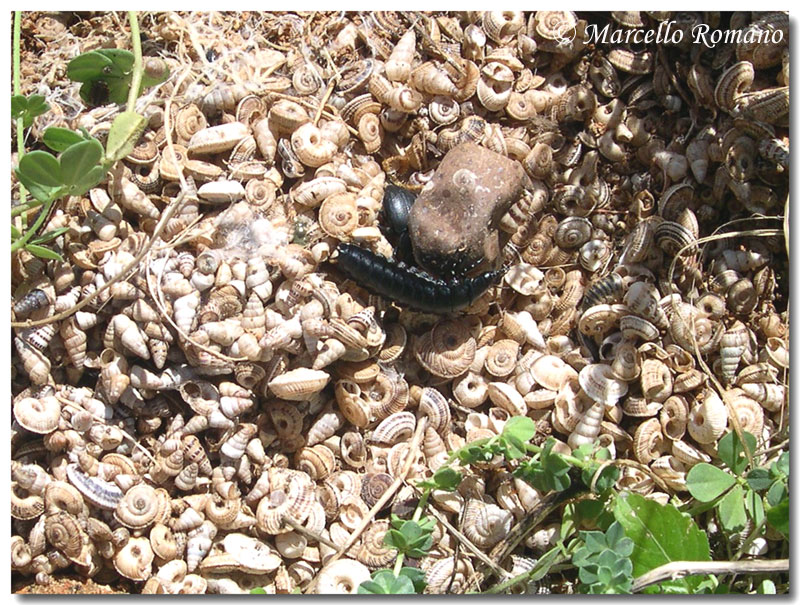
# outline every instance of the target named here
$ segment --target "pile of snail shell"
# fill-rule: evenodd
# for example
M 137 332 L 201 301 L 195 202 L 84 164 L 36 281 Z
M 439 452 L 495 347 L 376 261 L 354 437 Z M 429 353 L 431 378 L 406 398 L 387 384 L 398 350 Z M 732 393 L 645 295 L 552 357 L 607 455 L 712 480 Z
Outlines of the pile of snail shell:
M 122 167 L 83 197 L 66 199 L 44 229 L 69 228 L 55 243 L 65 261 L 38 259 L 23 251 L 13 256 L 12 459 L 12 571 L 45 584 L 64 569 L 106 582 L 130 581 L 133 591 L 172 593 L 292 592 L 353 593 L 373 570 L 392 565 L 396 553 L 382 544 L 391 512 L 409 518 L 419 495 L 411 485 L 444 465 L 449 451 L 500 432 L 510 417 L 526 415 L 537 421 L 537 444 L 552 436 L 559 452 L 598 442 L 626 465 L 616 486 L 661 501 L 689 498 L 684 477 L 694 463 L 717 461 L 716 443 L 737 426 L 757 437 L 759 451 L 781 442 L 788 432 L 788 256 L 782 235 L 737 235 L 722 223 L 781 214 L 788 191 L 788 44 L 755 49 L 742 44 L 708 49 L 691 45 L 645 50 L 590 45 L 585 40 L 587 20 L 569 11 L 419 14 L 411 20 L 399 13 L 268 15 L 265 22 L 274 36 L 312 32 L 299 49 L 251 40 L 247 53 L 236 47 L 253 15 L 239 15 L 228 42 L 197 15 L 157 14 L 151 40 L 162 47 L 174 76 L 149 97 L 147 129 Z M 394 249 L 379 228 L 384 188 L 393 181 L 419 190 L 447 150 L 468 140 L 520 161 L 534 185 L 503 219 L 507 271 L 502 282 L 457 316 L 433 316 L 394 306 L 341 276 L 330 261 L 338 242 L 351 242 L 390 257 Z M 431 505 L 477 549 L 489 554 L 545 495 L 514 476 L 501 460 L 471 469 L 455 493 L 433 491 Z M 430 553 L 418 562 L 431 593 L 474 590 L 484 564 L 439 520 Z M 688 30 L 697 23 L 789 31 L 786 13 L 622 13 L 606 16 L 614 28 L 650 27 L 670 18 Z M 557 538 L 557 518 L 533 530 L 502 566 L 510 574 L 523 573 Z M 181 29 L 217 54 L 216 69 L 188 53 L 189 76 L 178 82 Z M 64 124 L 103 137 L 114 115 L 107 107 L 84 112 Z M 345 552 L 339 553 L 392 483 L 405 472 L 405 482 Z M 752 548 L 767 551 L 771 534 Z M 567 45 L 557 35 L 575 30 Z

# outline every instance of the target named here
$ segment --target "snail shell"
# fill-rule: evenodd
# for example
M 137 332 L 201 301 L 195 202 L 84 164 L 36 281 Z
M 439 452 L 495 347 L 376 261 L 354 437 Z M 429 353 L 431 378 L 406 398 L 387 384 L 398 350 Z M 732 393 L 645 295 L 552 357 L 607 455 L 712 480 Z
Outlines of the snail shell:
M 148 485 L 140 484 L 130 488 L 118 502 L 114 515 L 119 522 L 132 529 L 143 529 L 155 521 L 162 513 L 159 506 L 159 500 L 156 496 L 156 490 Z
M 557 246 L 565 250 L 574 249 L 579 248 L 589 241 L 592 233 L 592 225 L 588 219 L 581 217 L 567 217 L 559 223 L 555 233 L 554 239 Z
M 409 29 L 400 39 L 397 43 L 386 61 L 384 68 L 386 72 L 386 77 L 393 82 L 405 82 L 411 73 L 411 65 L 414 59 L 414 52 L 417 42 L 417 38 L 413 29 Z
M 488 11 L 483 14 L 483 28 L 487 36 L 493 41 L 502 46 L 510 42 L 514 37 L 518 33 L 525 27 L 525 18 L 522 12 L 516 11 Z
M 83 540 L 85 536 L 77 519 L 68 513 L 64 512 L 59 512 L 48 516 L 45 520 L 44 531 L 48 542 L 54 547 L 58 549 L 71 559 L 77 559 L 81 553 L 83 546 Z
M 416 419 L 413 413 L 407 412 L 398 412 L 390 415 L 381 421 L 372 433 L 371 440 L 378 443 L 393 445 L 402 440 L 409 440 L 413 434 L 416 423 Z
M 687 427 L 689 411 L 689 406 L 685 398 L 678 395 L 673 395 L 667 399 L 664 403 L 660 413 L 659 418 L 664 436 L 673 441 L 680 441 L 683 437 Z
M 191 138 L 186 148 L 190 154 L 202 155 L 216 153 L 220 153 L 231 150 L 238 143 L 250 134 L 250 130 L 248 126 L 240 122 L 232 122 L 228 123 L 206 128 L 195 133 Z
M 312 395 L 321 391 L 327 384 L 330 378 L 329 374 L 320 370 L 313 370 L 309 368 L 299 368 L 285 373 L 275 378 L 268 383 L 269 389 L 277 396 L 292 401 L 303 401 L 308 399 Z
M 485 401 L 488 395 L 488 386 L 484 377 L 480 374 L 472 372 L 468 372 L 455 382 L 453 388 L 453 395 L 460 405 L 469 408 L 477 408 Z
M 575 449 L 585 444 L 594 443 L 601 430 L 601 421 L 606 407 L 604 403 L 600 402 L 596 402 L 587 410 L 586 410 L 570 435 L 567 442 L 571 449 Z
M 459 320 L 441 320 L 430 330 L 417 339 L 414 348 L 415 357 L 424 368 L 434 375 L 443 378 L 452 378 L 460 375 L 466 371 L 474 360 L 476 349 L 476 342 L 470 333 L 466 323 Z
M 454 557 L 450 556 L 436 561 L 428 568 L 425 574 L 425 580 L 426 584 L 425 591 L 426 594 L 443 594 L 447 593 L 456 594 L 463 591 L 466 587 L 468 580 L 474 572 L 471 563 L 463 557 L 459 557 L 457 565 Z
M 312 510 L 315 497 L 314 485 L 306 473 L 272 467 L 269 471 L 270 477 L 270 493 L 259 501 L 256 513 L 259 528 L 272 536 L 292 530 L 283 526 L 283 516 L 289 514 L 299 523 L 304 522 Z
M 535 360 L 530 366 L 529 371 L 536 383 L 551 391 L 558 391 L 569 381 L 573 378 L 577 378 L 577 372 L 558 357 L 554 355 L 542 355 Z
M 738 418 L 740 426 L 742 430 L 750 433 L 760 439 L 764 426 L 764 409 L 755 401 L 746 395 L 742 389 L 732 389 L 728 392 L 729 404 L 736 414 Z
M 429 426 L 442 436 L 449 431 L 451 423 L 451 417 L 450 406 L 446 398 L 436 389 L 429 387 L 424 387 L 420 396 L 418 407 L 420 412 L 428 417 Z
M 58 427 L 61 414 L 61 405 L 55 396 L 45 396 L 40 398 L 27 397 L 19 399 L 13 404 L 13 411 L 16 421 L 24 428 L 34 433 L 41 434 L 47 434 L 55 431 Z
M 329 196 L 322 202 L 319 212 L 319 225 L 325 233 L 340 240 L 347 240 L 359 224 L 359 215 L 355 195 L 350 193 L 336 193 Z
M 389 521 L 381 520 L 374 523 L 366 530 L 362 539 L 362 545 L 357 549 L 356 558 L 362 563 L 373 569 L 384 567 L 393 561 L 396 555 L 394 549 L 388 548 L 383 541 L 386 534 L 390 527 Z
M 759 402 L 763 407 L 769 411 L 775 412 L 780 411 L 781 407 L 786 403 L 787 390 L 784 385 L 760 383 L 745 383 L 740 385 L 743 392 L 749 397 Z
M 735 378 L 739 363 L 744 352 L 748 345 L 749 337 L 748 331 L 742 322 L 737 320 L 723 334 L 720 341 L 720 352 L 722 376 L 727 383 L 731 383 Z
M 123 576 L 134 581 L 144 581 L 148 579 L 152 572 L 152 563 L 154 559 L 154 554 L 149 541 L 147 538 L 130 538 L 126 544 L 116 553 L 113 560 L 114 568 Z
M 487 372 L 496 377 L 504 377 L 509 375 L 515 370 L 519 349 L 519 345 L 517 341 L 509 339 L 504 339 L 496 342 L 490 347 L 484 363 Z
M 337 151 L 337 147 L 335 143 L 324 138 L 319 128 L 310 122 L 299 127 L 292 133 L 291 140 L 292 148 L 300 161 L 307 166 L 314 167 L 319 167 L 329 162 Z
M 310 476 L 312 480 L 320 480 L 325 478 L 331 474 L 335 469 L 336 465 L 336 458 L 333 452 L 329 448 L 321 444 L 310 447 L 304 447 L 298 450 L 295 455 L 296 467 L 300 470 L 305 472 Z
M 493 403 L 514 416 L 524 416 L 527 411 L 527 406 L 523 397 L 513 385 L 501 382 L 490 382 L 488 385 L 488 396 Z
M 665 444 L 660 423 L 658 418 L 650 418 L 638 426 L 634 435 L 633 446 L 634 453 L 638 461 L 644 464 L 648 464 L 660 456 L 665 448 Z
M 627 384 L 614 376 L 611 366 L 603 364 L 589 364 L 582 369 L 578 376 L 579 383 L 584 392 L 594 401 L 609 406 L 613 406 L 628 390 Z
M 704 393 L 703 399 L 696 403 L 690 411 L 688 427 L 689 433 L 694 440 L 701 444 L 713 443 L 719 439 L 724 432 L 728 422 L 728 412 L 726 406 L 716 393 L 707 389 Z
M 360 584 L 370 579 L 371 575 L 368 567 L 362 563 L 348 558 L 342 558 L 327 565 L 319 572 L 315 589 L 316 594 L 356 594 Z
M 18 336 L 14 336 L 14 343 L 25 370 L 32 383 L 36 385 L 42 385 L 47 383 L 50 377 L 50 371 L 51 365 L 49 359 L 40 351 Z
M 666 364 L 656 359 L 647 359 L 642 363 L 641 378 L 642 394 L 649 400 L 660 402 L 664 401 L 672 394 L 673 386 L 672 374 Z
M 489 550 L 507 535 L 510 530 L 513 517 L 511 513 L 493 504 L 488 504 L 478 499 L 469 499 L 466 504 L 464 511 L 464 533 L 477 547 L 483 550 Z

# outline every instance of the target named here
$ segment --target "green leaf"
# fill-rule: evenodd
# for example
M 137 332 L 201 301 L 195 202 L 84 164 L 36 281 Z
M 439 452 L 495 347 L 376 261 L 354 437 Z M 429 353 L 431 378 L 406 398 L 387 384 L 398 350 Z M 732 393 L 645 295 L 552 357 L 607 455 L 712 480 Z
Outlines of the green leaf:
M 504 426 L 502 433 L 504 436 L 513 438 L 520 442 L 525 443 L 529 442 L 536 435 L 536 426 L 534 422 L 531 418 L 524 416 L 514 416 L 509 419 Z
M 60 166 L 57 159 L 51 154 L 47 152 L 38 150 L 30 152 L 23 156 L 19 164 L 19 172 L 33 181 L 45 187 L 60 187 L 63 183 Z
M 28 97 L 28 106 L 27 108 L 28 112 L 34 113 L 35 115 L 39 115 L 45 112 L 50 107 L 46 101 L 44 96 L 35 94 Z
M 250 590 L 250 594 L 267 594 L 264 588 L 262 587 L 255 587 Z
M 594 491 L 598 493 L 602 493 L 613 487 L 619 477 L 619 469 L 613 465 L 608 465 L 601 471 L 594 484 Z M 587 487 L 591 487 L 594 477 L 601 465 L 598 463 L 591 462 L 586 467 L 581 470 L 581 480 Z M 605 447 L 595 453 L 595 460 L 607 460 L 611 455 Z
M 720 501 L 718 505 L 719 518 L 722 526 L 729 532 L 737 531 L 743 528 L 747 522 L 747 518 L 744 505 L 744 492 L 741 485 L 736 485 Z
M 505 436 L 505 435 L 500 438 L 499 444 L 501 447 L 504 457 L 508 460 L 516 460 L 525 456 L 526 452 L 525 446 L 523 442 L 512 436 Z
M 659 566 L 672 561 L 710 561 L 710 552 L 707 535 L 700 530 L 691 518 L 682 514 L 672 505 L 663 505 L 634 493 L 620 495 L 614 500 L 613 511 L 615 518 L 622 526 L 627 537 L 633 541 L 634 547 L 630 558 L 633 565 L 633 576 L 637 577 Z M 694 589 L 703 578 L 691 576 L 685 578 L 661 583 L 662 588 L 676 587 L 684 589 Z
M 84 194 L 98 184 L 102 180 L 106 173 L 104 166 L 96 166 L 86 173 L 85 173 L 79 182 L 72 188 L 69 190 L 71 195 L 79 196 Z
M 89 172 L 99 164 L 103 155 L 102 145 L 97 140 L 93 139 L 75 144 L 66 149 L 60 157 L 60 164 L 63 183 L 70 188 L 70 194 L 78 195 L 71 190 L 81 184 Z
M 789 537 L 789 502 L 788 498 L 782 500 L 779 504 L 769 509 L 766 514 L 767 520 L 770 525 L 788 539 Z
M 695 590 L 695 594 L 701 593 L 706 594 L 712 593 L 718 588 L 719 582 L 715 576 L 711 575 L 702 576 L 701 582 Z
M 130 79 L 113 80 L 107 81 L 108 91 L 108 98 L 110 102 L 121 105 L 127 102 L 130 86 Z
M 438 469 L 433 476 L 433 480 L 437 489 L 441 489 L 447 491 L 452 491 L 456 489 L 462 480 L 462 476 L 460 473 L 449 467 L 446 466 Z
M 72 81 L 85 82 L 100 79 L 124 78 L 130 75 L 134 61 L 133 52 L 121 49 L 97 49 L 80 55 L 71 60 L 67 67 L 67 75 Z
M 50 108 L 44 97 L 40 95 L 31 95 L 28 99 L 28 106 L 23 117 L 23 126 L 26 128 L 30 126 L 36 117 L 45 113 Z
M 32 195 L 40 205 L 62 196 L 64 187 L 52 187 L 44 186 L 29 178 L 17 169 L 15 172 L 19 181 Z
M 759 467 L 751 470 L 746 476 L 747 483 L 750 488 L 755 491 L 762 491 L 768 489 L 772 482 L 768 469 Z
M 605 536 L 602 532 L 596 531 L 583 531 L 579 533 L 583 539 L 586 546 L 590 553 L 599 553 L 605 550 L 607 547 Z
M 30 244 L 41 244 L 49 242 L 55 239 L 61 235 L 69 231 L 69 227 L 62 227 L 49 232 L 43 234 L 30 240 Z
M 79 91 L 80 97 L 88 107 L 99 107 L 111 103 L 110 94 L 111 89 L 109 84 L 105 79 L 88 80 L 83 83 Z
M 405 537 L 406 542 L 411 543 L 418 538 L 423 535 L 423 531 L 415 521 L 408 521 L 404 523 L 400 530 L 401 534 Z
M 581 445 L 577 448 L 572 451 L 572 456 L 580 460 L 586 460 L 587 458 L 591 458 L 595 447 L 593 443 L 586 443 Z
M 46 152 L 37 150 L 26 154 L 21 160 L 16 173 L 19 180 L 38 201 L 44 203 L 63 195 L 63 186 L 61 180 L 61 173 L 58 161 L 53 155 Z
M 11 98 L 11 113 L 12 119 L 16 119 L 23 116 L 28 106 L 28 100 L 25 96 L 21 95 L 13 95 Z
M 629 557 L 633 550 L 633 542 L 625 536 L 623 528 L 616 520 L 608 529 L 606 532 L 606 541 L 609 547 L 618 557 Z
M 780 456 L 770 467 L 770 471 L 776 478 L 781 477 L 786 478 L 789 474 L 789 466 L 790 460 L 788 451 L 784 451 Z
M 12 240 L 20 239 L 21 235 L 21 234 L 19 230 L 12 224 L 11 226 L 11 230 Z
M 67 66 L 67 77 L 72 80 L 78 82 L 86 82 L 111 75 L 113 68 L 113 62 L 107 57 L 102 54 L 95 51 L 92 51 L 82 54 L 76 57 L 69 62 Z
M 375 571 L 372 579 L 364 582 L 358 587 L 358 594 L 414 594 L 415 592 L 413 583 L 411 579 L 405 575 L 395 576 L 391 570 L 383 570 Z
M 44 132 L 42 139 L 43 143 L 52 150 L 60 153 L 64 151 L 72 145 L 82 142 L 84 139 L 79 133 L 65 128 L 57 127 L 49 127 Z
M 421 594 L 424 590 L 426 586 L 425 578 L 425 574 L 421 569 L 410 567 L 402 567 L 399 572 L 399 576 L 405 576 L 412 582 L 415 593 Z
M 131 153 L 146 126 L 147 121 L 144 117 L 133 111 L 126 111 L 119 114 L 113 122 L 108 134 L 106 150 L 107 157 L 112 161 L 117 161 L 124 158 Z
M 390 548 L 394 548 L 403 553 L 408 547 L 405 537 L 401 532 L 395 529 L 389 529 L 384 537 L 384 544 Z
M 575 523 L 580 526 L 581 525 L 585 526 L 589 524 L 595 525 L 601 529 L 606 529 L 614 519 L 607 507 L 608 502 L 604 499 L 584 499 L 575 503 Z
M 756 590 L 756 594 L 776 594 L 776 587 L 773 581 L 768 579 L 764 579 L 759 585 Z
M 590 586 L 598 582 L 599 578 L 597 572 L 597 566 L 589 566 L 585 566 L 579 567 L 579 572 L 578 576 L 582 584 L 588 585 Z
M 60 261 L 64 259 L 60 254 L 54 251 L 39 245 L 31 244 L 26 244 L 25 249 L 32 254 L 38 257 L 50 260 L 58 260 Z
M 11 111 L 13 119 L 22 118 L 24 128 L 29 127 L 33 122 L 34 118 L 46 112 L 49 108 L 44 96 L 40 95 L 32 95 L 28 98 L 21 95 L 13 95 L 11 101 Z
M 112 72 L 105 74 L 112 77 L 121 78 L 132 74 L 135 58 L 132 52 L 124 49 L 97 49 L 95 52 L 109 59 L 112 65 Z
M 426 533 L 431 533 L 436 526 L 436 519 L 431 516 L 424 516 L 419 519 L 418 524 L 422 531 Z
M 786 485 L 781 481 L 775 481 L 769 489 L 766 496 L 767 502 L 770 506 L 776 506 L 783 500 L 788 497 L 788 493 Z
M 735 477 L 728 473 L 716 467 L 706 463 L 698 463 L 692 467 L 686 476 L 686 484 L 691 495 L 700 502 L 710 502 L 716 499 L 732 486 L 736 481 Z
M 488 462 L 493 458 L 493 454 L 484 448 L 476 442 L 471 443 L 473 444 L 460 448 L 456 453 L 457 457 L 461 463 L 467 465 L 479 462 Z
M 745 490 L 744 506 L 749 516 L 756 526 L 760 524 L 764 517 L 765 512 L 764 511 L 763 498 L 757 493 L 749 488 Z
M 720 458 L 734 474 L 742 476 L 748 464 L 748 460 L 746 456 L 744 448 L 735 431 L 730 431 L 719 440 L 717 448 L 718 454 Z M 756 445 L 756 438 L 751 434 L 747 432 L 743 432 L 743 436 L 748 448 L 751 453 L 755 451 Z
M 68 64 L 68 78 L 83 83 L 80 90 L 80 95 L 84 102 L 92 106 L 102 105 L 111 102 L 119 104 L 126 102 L 131 81 L 134 58 L 132 52 L 122 49 L 100 49 L 79 55 Z

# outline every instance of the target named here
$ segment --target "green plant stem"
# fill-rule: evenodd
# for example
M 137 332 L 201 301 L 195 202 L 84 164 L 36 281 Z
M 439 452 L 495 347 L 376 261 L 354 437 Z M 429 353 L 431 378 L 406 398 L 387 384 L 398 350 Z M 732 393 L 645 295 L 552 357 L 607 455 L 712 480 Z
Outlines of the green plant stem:
M 14 217 L 25 213 L 40 204 L 34 200 L 35 201 L 28 201 L 19 204 L 12 208 L 11 212 L 11 216 Z
M 427 502 L 431 491 L 429 487 L 423 491 L 423 493 L 418 502 L 411 520 L 414 522 L 418 522 L 422 515 L 424 509 L 427 505 Z M 402 568 L 405 556 L 404 553 L 400 552 L 397 557 L 393 571 L 394 575 L 398 577 Z
M 24 247 L 30 239 L 34 236 L 41 226 L 45 219 L 49 216 L 51 208 L 56 198 L 61 197 L 60 195 L 55 198 L 47 201 L 42 209 L 37 216 L 36 220 L 29 230 L 28 228 L 22 237 L 12 243 L 11 248 L 12 253 L 19 249 Z
M 128 11 L 129 20 L 131 32 L 131 39 L 134 57 L 134 63 L 127 105 L 127 111 L 135 111 L 135 105 L 142 79 L 143 65 L 141 43 L 137 15 L 137 11 Z
M 485 590 L 481 594 L 498 594 L 503 593 L 521 583 L 529 581 L 533 577 L 541 573 L 541 566 L 537 563 L 533 568 Z M 548 561 L 548 571 L 554 567 L 568 561 L 574 548 L 570 549 L 563 546 L 564 545 L 560 543 L 552 548 L 561 551 L 561 555 L 556 558 L 551 562 Z M 546 554 L 539 559 L 546 560 Z
M 562 454 L 559 453 L 558 455 L 573 466 L 574 466 L 584 471 L 588 466 L 587 461 L 578 459 L 570 455 Z M 525 445 L 526 451 L 536 454 L 541 453 L 542 449 L 541 447 L 532 444 L 526 443 Z
M 14 14 L 12 50 L 13 56 L 13 86 L 15 95 L 21 95 L 20 71 L 20 52 L 21 30 L 21 11 L 15 11 Z M 16 121 L 18 162 L 21 160 L 24 154 L 24 133 L 23 118 L 19 117 Z M 20 204 L 25 204 L 27 200 L 27 192 L 24 186 L 20 182 L 19 187 L 19 200 Z M 23 224 L 24 229 L 28 223 L 24 214 L 21 219 Z

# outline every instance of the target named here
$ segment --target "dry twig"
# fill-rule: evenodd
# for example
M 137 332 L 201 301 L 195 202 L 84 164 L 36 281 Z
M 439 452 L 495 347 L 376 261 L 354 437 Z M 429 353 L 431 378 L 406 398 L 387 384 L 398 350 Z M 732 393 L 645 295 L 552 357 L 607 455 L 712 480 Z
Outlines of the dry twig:
M 633 593 L 640 591 L 644 588 L 662 581 L 679 579 L 690 575 L 709 574 L 765 573 L 789 572 L 789 559 L 774 560 L 720 561 L 675 561 L 665 564 L 650 571 L 637 578 L 634 582 L 632 588 Z

